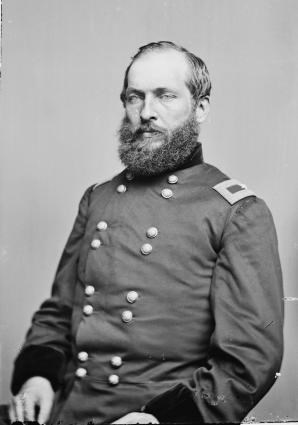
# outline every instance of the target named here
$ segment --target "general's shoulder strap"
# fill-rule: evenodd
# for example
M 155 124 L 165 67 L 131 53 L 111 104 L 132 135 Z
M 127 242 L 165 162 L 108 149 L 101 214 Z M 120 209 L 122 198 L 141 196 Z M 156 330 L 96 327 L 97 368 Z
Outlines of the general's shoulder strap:
M 217 184 L 212 188 L 216 191 L 225 199 L 232 205 L 233 205 L 240 200 L 251 196 L 256 196 L 254 192 L 248 189 L 247 189 L 246 185 L 245 185 L 238 181 L 234 179 L 229 179 Z

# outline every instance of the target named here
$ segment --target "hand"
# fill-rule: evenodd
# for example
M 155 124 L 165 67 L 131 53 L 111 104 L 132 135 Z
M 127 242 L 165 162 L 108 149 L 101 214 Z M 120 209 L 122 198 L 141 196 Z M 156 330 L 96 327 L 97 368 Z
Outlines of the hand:
M 12 422 L 18 421 L 22 422 L 27 421 L 35 421 L 35 407 L 39 406 L 39 412 L 37 420 L 40 424 L 44 424 L 48 420 L 53 403 L 54 397 L 54 392 L 50 383 L 46 378 L 40 377 L 32 377 L 25 382 L 17 395 L 13 397 L 9 409 L 9 415 Z
M 112 423 L 113 424 L 159 424 L 159 422 L 153 415 L 145 413 L 136 412 L 132 412 L 124 416 Z

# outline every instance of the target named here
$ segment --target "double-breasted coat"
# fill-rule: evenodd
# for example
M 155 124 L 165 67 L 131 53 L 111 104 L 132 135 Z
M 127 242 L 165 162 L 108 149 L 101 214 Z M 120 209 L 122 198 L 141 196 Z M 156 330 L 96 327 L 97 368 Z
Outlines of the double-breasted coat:
M 227 176 L 214 167 L 203 162 L 200 147 L 195 155 L 183 168 L 149 178 L 134 177 L 126 170 L 108 182 L 89 188 L 81 200 L 77 217 L 59 264 L 51 296 L 35 314 L 23 348 L 15 363 L 12 390 L 16 394 L 25 380 L 36 375 L 47 377 L 57 392 L 50 423 L 60 420 L 64 423 L 110 422 L 132 411 L 152 412 L 161 422 L 240 422 L 271 387 L 280 368 L 282 353 L 282 327 L 283 317 L 281 272 L 274 226 L 271 215 L 265 203 L 243 187 L 229 181 Z

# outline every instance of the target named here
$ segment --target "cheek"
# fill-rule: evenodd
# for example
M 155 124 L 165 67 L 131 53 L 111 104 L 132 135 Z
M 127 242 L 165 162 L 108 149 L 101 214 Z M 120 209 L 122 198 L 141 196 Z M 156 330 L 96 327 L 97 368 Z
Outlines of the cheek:
M 126 116 L 128 119 L 128 120 L 132 126 L 138 125 L 140 118 L 140 114 L 137 108 L 126 108 Z
M 180 124 L 186 120 L 190 115 L 192 111 L 191 105 L 185 104 L 183 105 L 175 105 L 175 107 L 168 108 L 167 110 L 164 110 L 164 118 L 167 123 L 173 125 L 174 127 Z

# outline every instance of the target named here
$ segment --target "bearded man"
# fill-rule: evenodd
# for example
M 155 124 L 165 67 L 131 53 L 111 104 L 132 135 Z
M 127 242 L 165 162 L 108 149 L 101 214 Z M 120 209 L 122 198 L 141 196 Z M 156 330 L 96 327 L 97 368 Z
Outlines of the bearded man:
M 177 423 L 240 422 L 271 387 L 279 371 L 282 357 L 283 295 L 276 235 L 271 215 L 265 203 L 244 186 L 203 161 L 201 145 L 198 140 L 200 125 L 208 116 L 211 85 L 207 68 L 203 61 L 185 49 L 170 42 L 156 42 L 140 48 L 126 71 L 121 98 L 126 112 L 121 125 L 119 155 L 126 169 L 110 181 L 90 187 L 82 197 L 77 218 L 61 259 L 50 297 L 35 314 L 24 345 L 16 360 L 12 383 L 13 398 L 10 408 L 11 420 L 35 420 L 36 409 L 38 422 L 71 424 L 104 423 Z

